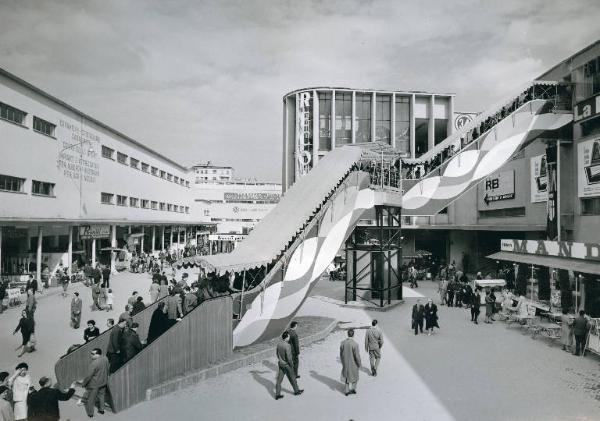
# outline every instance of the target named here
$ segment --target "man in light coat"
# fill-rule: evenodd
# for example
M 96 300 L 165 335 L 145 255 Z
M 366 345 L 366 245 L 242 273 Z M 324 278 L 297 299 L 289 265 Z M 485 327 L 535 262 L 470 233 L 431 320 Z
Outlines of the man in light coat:
M 283 398 L 281 391 L 281 382 L 286 375 L 294 390 L 294 395 L 299 395 L 303 393 L 303 390 L 298 387 L 294 373 L 292 351 L 289 343 L 290 337 L 288 331 L 284 331 L 281 337 L 283 339 L 277 344 L 276 353 L 278 360 L 278 371 L 276 383 L 276 388 L 275 399 L 277 400 Z
M 372 376 L 377 376 L 377 370 L 381 357 L 381 348 L 383 345 L 383 337 L 381 331 L 377 327 L 378 322 L 376 319 L 372 321 L 372 325 L 367 331 L 365 335 L 365 348 L 369 355 Z
M 86 412 L 89 417 L 93 417 L 96 400 L 98 400 L 98 413 L 104 414 L 105 402 L 105 396 L 107 387 L 109 372 L 109 361 L 102 353 L 101 349 L 96 348 L 92 350 L 91 355 L 92 361 L 87 376 L 80 382 L 86 390 L 85 394 L 87 398 L 85 405 Z
M 79 293 L 74 291 L 74 295 L 71 301 L 71 325 L 74 329 L 78 329 L 80 325 L 81 319 L 82 305 L 82 301 L 79 297 Z
M 347 333 L 348 337 L 343 341 L 341 342 L 340 349 L 340 358 L 342 365 L 341 379 L 345 386 L 345 395 L 356 394 L 356 387 L 359 377 L 359 371 L 361 364 L 360 354 L 358 344 L 353 340 L 354 333 L 354 329 L 349 329 Z

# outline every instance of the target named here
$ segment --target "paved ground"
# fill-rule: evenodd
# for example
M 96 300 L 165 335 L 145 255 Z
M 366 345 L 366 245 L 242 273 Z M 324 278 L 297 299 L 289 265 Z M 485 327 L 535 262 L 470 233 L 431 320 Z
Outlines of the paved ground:
M 357 395 L 344 397 L 340 380 L 339 343 L 345 336 L 345 330 L 338 330 L 325 340 L 302 349 L 299 385 L 306 391 L 300 398 L 290 394 L 291 386 L 284 380 L 284 400 L 276 401 L 272 398 L 276 368 L 275 357 L 156 400 L 138 405 L 122 413 L 101 417 L 113 420 L 148 419 L 255 420 L 517 420 L 600 420 L 600 382 L 599 359 L 593 356 L 578 358 L 560 350 L 558 345 L 544 339 L 532 339 L 516 327 L 508 328 L 502 323 L 472 325 L 467 310 L 440 307 L 440 322 L 442 329 L 432 336 L 420 335 L 416 337 L 410 329 L 410 309 L 416 298 L 407 298 L 405 304 L 383 313 L 337 307 L 322 300 L 309 298 L 299 314 L 335 317 L 343 322 L 342 327 L 360 327 L 368 325 L 372 317 L 379 319 L 386 339 L 379 377 L 373 378 L 362 370 Z M 40 345 L 59 355 L 68 343 L 77 342 L 79 335 L 68 329 L 68 312 L 61 298 L 40 301 L 39 315 L 46 314 L 48 320 L 39 323 L 55 330 L 40 338 Z M 145 292 L 150 279 L 137 275 L 125 275 L 115 280 L 115 289 L 124 293 L 117 305 L 122 306 L 133 286 Z M 343 284 L 324 280 L 315 288 L 314 295 L 337 297 L 343 296 Z M 17 360 L 11 347 L 19 343 L 16 337 L 9 347 L 0 340 L 1 366 L 13 366 Z M 70 402 L 60 406 L 64 419 L 83 420 L 83 410 Z M 434 294 L 435 286 L 425 281 L 417 291 L 427 296 Z M 49 343 L 57 328 L 70 338 Z M 34 353 L 27 360 L 40 364 L 44 361 Z M 356 337 L 362 350 L 363 331 L 358 329 Z M 35 365 L 33 369 L 36 380 L 44 369 Z M 53 306 L 60 321 L 50 321 Z M 6 313 L 0 321 L 6 333 Z M 363 363 L 368 365 L 367 356 L 363 353 Z

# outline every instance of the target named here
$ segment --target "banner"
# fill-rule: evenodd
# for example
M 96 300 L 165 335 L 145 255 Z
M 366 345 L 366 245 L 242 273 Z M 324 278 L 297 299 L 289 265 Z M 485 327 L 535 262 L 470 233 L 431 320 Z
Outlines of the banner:
M 547 153 L 546 155 L 548 179 L 547 196 L 547 225 L 546 234 L 548 240 L 558 240 L 558 226 L 557 203 L 557 151 L 556 144 L 547 146 Z
M 301 92 L 297 94 L 296 101 L 297 134 L 296 143 L 297 175 L 300 176 L 306 174 L 312 167 L 313 137 L 312 128 L 313 122 L 312 117 L 314 97 L 312 98 L 311 92 Z
M 548 196 L 547 191 L 548 178 L 547 169 L 547 159 L 545 154 L 531 157 L 530 164 L 530 168 L 531 202 L 534 203 L 547 201 Z
M 578 197 L 591 197 L 600 196 L 600 139 L 587 140 L 589 141 L 580 142 L 577 147 Z

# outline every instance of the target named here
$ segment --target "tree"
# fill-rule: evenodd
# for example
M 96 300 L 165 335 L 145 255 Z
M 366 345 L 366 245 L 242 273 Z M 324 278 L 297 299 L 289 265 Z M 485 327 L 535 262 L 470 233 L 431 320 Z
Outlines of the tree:
M 527 288 L 527 277 L 529 272 L 527 264 L 518 264 L 518 271 L 516 279 L 515 291 L 516 295 L 520 296 L 521 295 L 526 296 Z
M 573 300 L 572 293 L 569 276 L 567 270 L 559 269 L 558 274 L 561 293 L 561 305 L 562 309 L 570 310 L 573 305 Z
M 538 298 L 541 300 L 549 300 L 551 292 L 550 285 L 550 273 L 548 267 L 539 267 L 537 272 L 538 274 Z

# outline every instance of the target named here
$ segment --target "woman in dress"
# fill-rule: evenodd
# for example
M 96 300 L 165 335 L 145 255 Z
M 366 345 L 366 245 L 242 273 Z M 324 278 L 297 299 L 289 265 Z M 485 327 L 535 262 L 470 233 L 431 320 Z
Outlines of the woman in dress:
M 22 336 L 22 344 L 15 350 L 18 350 L 22 348 L 21 353 L 17 356 L 20 357 L 27 351 L 30 340 L 34 331 L 34 321 L 27 316 L 27 312 L 23 309 L 21 318 L 18 324 L 13 333 L 13 335 L 20 331 Z
M 486 307 L 486 317 L 484 322 L 488 324 L 493 322 L 492 321 L 493 310 L 495 303 L 495 297 L 491 292 L 489 289 L 486 293 L 485 301 Z
M 569 352 L 572 345 L 573 334 L 572 333 L 572 326 L 573 320 L 568 314 L 568 310 L 563 307 L 561 318 L 561 339 L 562 349 Z
M 164 312 L 164 302 L 160 302 L 157 306 L 152 315 L 149 327 L 147 338 L 147 345 L 148 345 L 163 334 L 170 326 L 169 322 L 168 317 Z
M 8 380 L 8 384 L 12 390 L 14 406 L 14 419 L 17 421 L 26 420 L 28 415 L 27 400 L 29 394 L 29 390 L 32 385 L 31 379 L 28 373 L 28 365 L 25 363 L 19 363 L 16 367 L 16 371 Z

